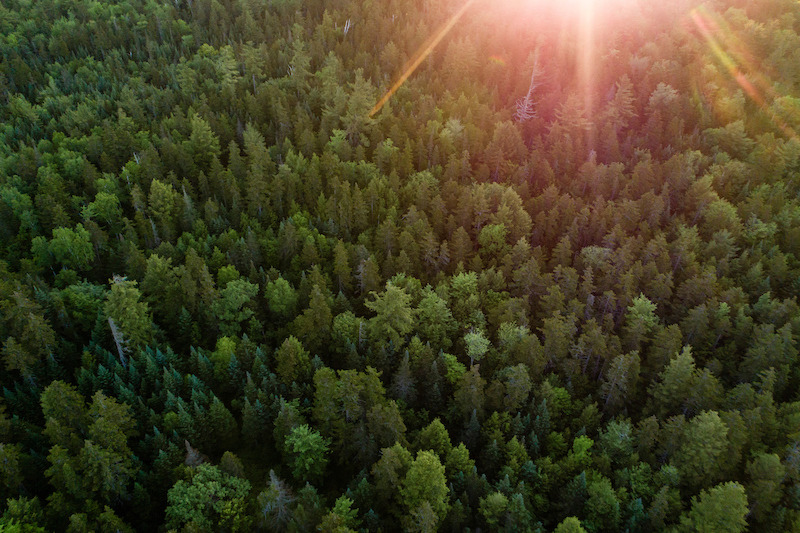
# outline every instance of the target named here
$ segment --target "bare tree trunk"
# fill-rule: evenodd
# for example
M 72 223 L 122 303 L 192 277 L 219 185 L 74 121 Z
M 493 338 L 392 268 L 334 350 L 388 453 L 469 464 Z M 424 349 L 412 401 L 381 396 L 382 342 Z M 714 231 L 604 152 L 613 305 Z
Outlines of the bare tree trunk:
M 534 59 L 534 65 L 532 71 L 529 89 L 525 97 L 518 100 L 516 104 L 517 108 L 514 118 L 519 122 L 523 122 L 539 115 L 536 109 L 537 102 L 533 97 L 534 90 L 543 82 L 536 80 L 544 73 L 539 66 L 539 57 L 537 52 Z

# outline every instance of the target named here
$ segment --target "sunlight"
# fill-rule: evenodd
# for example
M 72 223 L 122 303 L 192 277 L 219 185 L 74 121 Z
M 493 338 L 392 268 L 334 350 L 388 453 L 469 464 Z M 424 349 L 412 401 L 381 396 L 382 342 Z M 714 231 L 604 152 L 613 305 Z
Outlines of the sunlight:
M 599 60 L 596 39 L 603 14 L 609 9 L 626 11 L 638 6 L 637 0 L 608 0 L 602 4 L 603 11 L 598 10 L 598 0 L 563 0 L 555 2 L 551 0 L 507 0 L 506 7 L 523 19 L 534 17 L 540 22 L 546 20 L 548 24 L 565 27 L 569 30 L 563 34 L 565 38 L 569 35 L 575 38 L 577 52 L 575 66 L 585 109 L 590 115 L 595 109 L 595 99 L 596 65 Z M 381 110 L 386 103 L 457 24 L 464 14 L 475 4 L 474 10 L 495 10 L 497 5 L 490 1 L 466 0 L 456 12 L 423 43 L 405 66 L 399 77 L 370 111 L 369 116 L 373 116 Z M 505 61 L 500 55 L 494 55 L 488 58 L 491 62 L 505 66 Z
M 582 14 L 587 10 L 593 8 L 596 0 L 563 0 L 563 1 L 554 3 L 554 6 L 566 12 Z
M 595 22 L 594 17 L 596 0 L 563 0 L 555 4 L 547 0 L 531 0 L 534 6 L 556 11 L 568 18 L 577 17 L 580 28 L 580 47 L 579 66 L 585 94 L 587 110 L 591 110 L 593 106 L 591 84 L 594 78 L 593 69 L 594 55 L 593 46 Z M 467 0 L 457 12 L 444 24 L 419 48 L 398 79 L 374 106 L 369 113 L 370 118 L 375 115 L 405 82 L 452 29 L 460 19 L 476 0 Z M 499 57 L 492 61 L 503 61 Z
M 588 10 L 593 10 L 598 0 L 563 0 L 559 1 L 543 0 L 528 0 L 528 4 L 533 6 L 536 10 L 543 10 L 555 13 L 567 17 L 577 17 L 581 16 Z
M 690 16 L 693 22 L 713 53 L 728 72 L 731 77 L 737 82 L 747 96 L 761 108 L 766 111 L 768 107 L 767 100 L 773 101 L 781 97 L 774 89 L 772 83 L 759 69 L 751 59 L 751 52 L 743 47 L 733 32 L 719 24 L 717 20 L 701 7 L 691 11 Z M 788 126 L 782 118 L 770 112 L 773 123 L 788 137 L 798 139 L 798 134 Z
M 578 27 L 578 65 L 579 78 L 584 101 L 584 107 L 588 117 L 592 117 L 594 110 L 594 92 L 596 55 L 595 36 L 595 0 L 569 0 L 565 3 L 576 9 L 579 18 Z
M 417 68 L 424 61 L 464 14 L 476 0 L 468 0 L 448 21 L 439 28 L 437 32 L 420 47 L 398 80 L 375 105 L 369 113 L 370 117 L 374 116 Z

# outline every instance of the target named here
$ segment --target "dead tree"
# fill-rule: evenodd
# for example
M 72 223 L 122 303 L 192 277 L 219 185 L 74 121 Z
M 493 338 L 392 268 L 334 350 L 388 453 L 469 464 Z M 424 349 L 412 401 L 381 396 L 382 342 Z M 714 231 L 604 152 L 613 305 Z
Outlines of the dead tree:
M 516 103 L 517 108 L 514 117 L 517 122 L 522 122 L 538 116 L 538 112 L 536 108 L 538 101 L 534 99 L 534 92 L 537 87 L 542 84 L 541 78 L 543 71 L 539 66 L 539 57 L 537 52 L 534 58 L 534 62 L 528 91 L 525 97 L 518 99 Z

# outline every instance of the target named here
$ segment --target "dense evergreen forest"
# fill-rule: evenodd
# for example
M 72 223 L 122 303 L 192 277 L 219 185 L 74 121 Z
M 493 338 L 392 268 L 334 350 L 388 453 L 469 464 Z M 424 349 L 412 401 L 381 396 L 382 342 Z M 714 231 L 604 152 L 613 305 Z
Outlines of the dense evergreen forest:
M 0 505 L 0 532 L 490 531 L 558 533 L 800 531 L 800 304 L 800 4 L 792 0 L 606 1 L 476 0 L 456 19 L 466 0 L 3 0 L 0 4 Z M 386 104 L 372 114 L 373 106 L 438 35 L 442 39 Z

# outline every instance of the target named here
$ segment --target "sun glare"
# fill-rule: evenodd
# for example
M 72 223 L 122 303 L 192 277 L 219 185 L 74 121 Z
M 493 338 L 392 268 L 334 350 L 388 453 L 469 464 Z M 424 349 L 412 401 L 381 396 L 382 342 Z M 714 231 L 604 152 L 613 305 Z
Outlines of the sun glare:
M 595 80 L 596 46 L 596 36 L 598 23 L 597 12 L 597 0 L 524 0 L 509 0 L 508 7 L 513 6 L 512 11 L 519 7 L 519 14 L 524 19 L 532 15 L 541 21 L 552 19 L 552 23 L 574 29 L 570 33 L 577 38 L 577 68 L 587 112 L 591 113 L 594 107 L 593 84 Z M 497 8 L 492 0 L 466 0 L 456 12 L 439 28 L 427 40 L 418 50 L 394 84 L 375 105 L 370 112 L 370 116 L 374 116 L 429 55 L 474 4 L 477 10 Z M 604 9 L 611 3 L 623 5 L 637 0 L 608 0 L 603 3 Z M 490 58 L 493 62 L 503 62 L 499 56 Z
M 576 13 L 580 15 L 584 13 L 587 10 L 593 8 L 594 4 L 596 0 L 561 0 L 563 1 L 553 3 L 553 5 L 567 13 Z
M 527 3 L 533 7 L 538 12 L 547 12 L 557 14 L 562 16 L 575 17 L 579 16 L 586 11 L 592 9 L 598 0 L 527 0 Z
M 594 110 L 594 91 L 596 55 L 595 38 L 595 17 L 594 8 L 595 0 L 567 0 L 566 3 L 574 6 L 579 20 L 578 25 L 578 69 L 582 91 L 584 96 L 584 107 L 591 116 Z
M 536 16 L 554 17 L 565 23 L 575 23 L 589 12 L 597 25 L 607 24 L 612 20 L 634 16 L 641 13 L 642 5 L 647 2 L 653 2 L 658 0 L 506 0 L 522 7 L 525 6 Z

